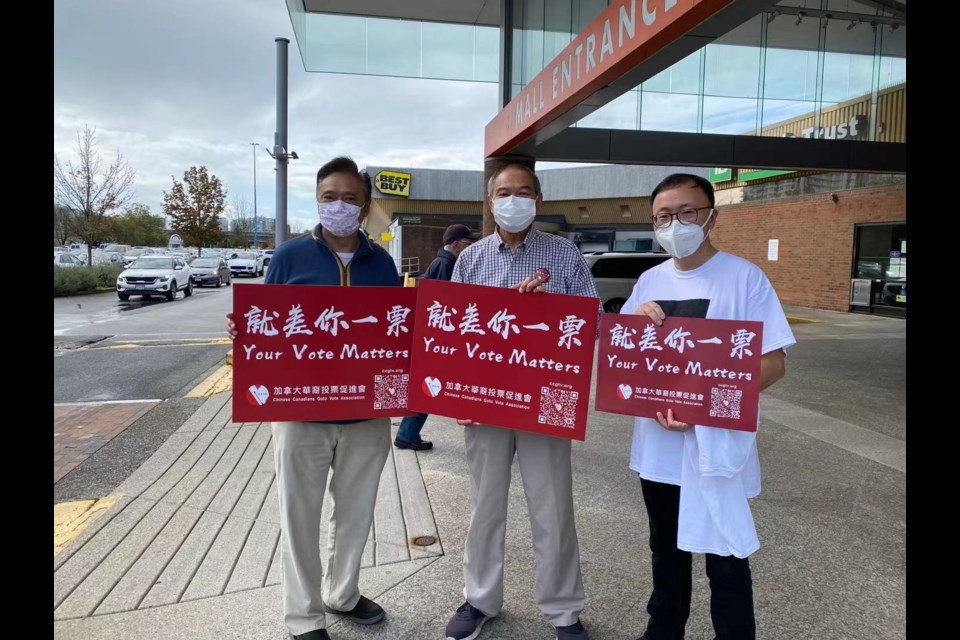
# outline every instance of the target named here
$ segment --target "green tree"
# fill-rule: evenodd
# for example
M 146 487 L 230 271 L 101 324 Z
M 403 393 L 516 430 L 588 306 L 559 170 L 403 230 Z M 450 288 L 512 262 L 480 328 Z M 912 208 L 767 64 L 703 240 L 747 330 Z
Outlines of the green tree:
M 172 177 L 173 185 L 170 192 L 164 192 L 163 210 L 165 214 L 171 218 L 171 226 L 182 238 L 186 246 L 209 247 L 220 243 L 222 236 L 219 226 L 219 217 L 223 212 L 226 193 L 219 178 L 209 173 L 205 166 L 198 167 L 193 166 L 184 173 L 183 184 Z
M 127 208 L 122 215 L 113 218 L 113 237 L 115 242 L 137 246 L 167 246 L 168 236 L 164 231 L 165 223 L 163 216 L 151 214 L 149 207 L 141 203 L 135 203 Z
M 115 161 L 105 166 L 97 150 L 95 130 L 87 126 L 78 136 L 76 152 L 80 159 L 76 165 L 71 161 L 63 163 L 55 153 L 54 170 L 54 198 L 56 202 L 72 211 L 74 215 L 70 225 L 71 236 L 77 237 L 88 245 L 88 265 L 92 265 L 92 248 L 109 237 L 112 224 L 108 217 L 109 212 L 122 207 L 132 198 L 132 187 L 135 174 L 118 151 Z

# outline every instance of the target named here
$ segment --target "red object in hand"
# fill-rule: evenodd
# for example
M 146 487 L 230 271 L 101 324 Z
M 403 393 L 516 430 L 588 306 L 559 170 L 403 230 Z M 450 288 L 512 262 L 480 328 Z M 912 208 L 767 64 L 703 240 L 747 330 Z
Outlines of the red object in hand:
M 551 277 L 551 274 L 548 268 L 541 267 L 536 269 L 534 273 L 534 277 L 542 283 L 544 284 L 548 283 Z

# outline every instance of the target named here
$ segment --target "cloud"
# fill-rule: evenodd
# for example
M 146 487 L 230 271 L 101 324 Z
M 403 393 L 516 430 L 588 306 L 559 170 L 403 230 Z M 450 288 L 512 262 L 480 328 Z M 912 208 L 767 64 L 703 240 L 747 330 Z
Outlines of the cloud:
M 483 127 L 497 112 L 496 84 L 305 73 L 284 3 L 243 0 L 217 4 L 178 0 L 157 3 L 144 0 L 100 0 L 81 3 L 57 0 L 54 15 L 54 152 L 64 159 L 73 159 L 77 133 L 87 124 L 96 128 L 98 148 L 105 159 L 121 152 L 136 172 L 136 199 L 160 214 L 163 192 L 192 165 L 204 165 L 224 182 L 228 202 L 241 193 L 252 203 L 254 154 L 249 142 L 261 143 L 256 153 L 258 215 L 275 215 L 275 162 L 264 152 L 273 145 L 276 105 L 275 37 L 289 38 L 289 148 L 300 156 L 288 168 L 288 221 L 312 226 L 316 218 L 314 187 L 317 168 L 335 155 L 349 155 L 362 165 L 467 169 L 483 169 Z

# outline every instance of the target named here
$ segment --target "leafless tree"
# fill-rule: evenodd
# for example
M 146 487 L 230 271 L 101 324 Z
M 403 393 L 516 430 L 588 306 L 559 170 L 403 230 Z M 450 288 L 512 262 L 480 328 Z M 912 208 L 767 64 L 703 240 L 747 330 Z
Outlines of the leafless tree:
M 55 245 L 60 246 L 66 245 L 71 238 L 73 232 L 72 228 L 73 214 L 70 209 L 54 202 L 54 239 Z
M 55 153 L 54 174 L 54 201 L 74 211 L 71 233 L 87 244 L 88 265 L 92 265 L 92 250 L 95 245 L 105 240 L 110 232 L 108 213 L 125 205 L 132 199 L 135 174 L 118 150 L 115 160 L 105 165 L 97 149 L 95 130 L 87 126 L 79 133 L 75 151 L 79 158 L 77 164 L 69 160 L 64 163 Z
M 244 196 L 241 194 L 234 197 L 229 208 L 225 209 L 225 213 L 230 223 L 230 238 L 234 246 L 241 247 L 247 247 L 247 235 L 253 231 L 252 208 Z

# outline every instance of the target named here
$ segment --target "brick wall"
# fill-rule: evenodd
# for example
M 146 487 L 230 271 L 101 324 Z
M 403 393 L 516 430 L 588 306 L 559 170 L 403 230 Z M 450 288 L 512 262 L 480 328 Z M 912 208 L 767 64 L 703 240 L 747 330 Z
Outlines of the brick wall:
M 442 239 L 446 226 L 440 227 L 405 225 L 402 228 L 402 258 L 419 257 L 419 272 L 413 275 L 421 276 L 436 256 L 438 251 L 442 246 Z
M 774 286 L 782 304 L 848 312 L 854 247 L 854 225 L 864 223 L 897 222 L 906 220 L 906 185 L 897 185 L 837 192 L 838 201 L 834 204 L 829 193 L 825 193 L 723 206 L 711 236 L 716 247 L 750 260 L 762 268 Z M 779 261 L 767 261 L 769 239 L 779 239 Z

